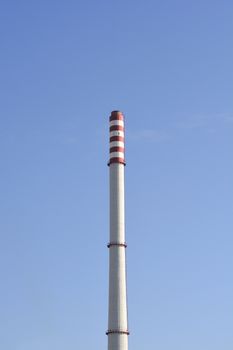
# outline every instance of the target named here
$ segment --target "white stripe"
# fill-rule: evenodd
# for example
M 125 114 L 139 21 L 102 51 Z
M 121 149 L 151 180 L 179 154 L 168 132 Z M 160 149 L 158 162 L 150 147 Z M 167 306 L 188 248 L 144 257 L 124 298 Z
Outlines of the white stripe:
M 118 141 L 112 141 L 114 142 L 110 142 L 110 148 L 115 147 L 120 147 L 124 148 L 124 142 Z
M 124 159 L 124 153 L 122 152 L 111 152 L 110 155 L 110 159 L 114 158 L 117 157 L 115 158 L 120 158 Z
M 110 121 L 110 127 L 113 126 L 117 125 L 124 126 L 124 121 L 122 120 L 112 120 L 114 121 Z
M 124 136 L 124 132 L 122 131 L 111 131 L 110 133 L 110 137 L 117 136 L 125 137 Z

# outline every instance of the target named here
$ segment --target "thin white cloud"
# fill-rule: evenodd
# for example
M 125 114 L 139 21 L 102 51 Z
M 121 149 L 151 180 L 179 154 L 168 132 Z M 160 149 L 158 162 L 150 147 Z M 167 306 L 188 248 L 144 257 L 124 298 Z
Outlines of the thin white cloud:
M 142 140 L 152 142 L 161 142 L 166 140 L 170 138 L 169 134 L 166 132 L 162 130 L 150 129 L 144 129 L 142 130 L 136 130 L 132 131 L 132 130 L 127 132 L 127 136 L 129 139 L 136 140 Z
M 228 114 L 224 114 L 202 115 L 197 115 L 190 117 L 183 118 L 179 121 L 174 124 L 173 127 L 180 129 L 192 130 L 195 129 L 204 129 L 213 131 L 214 130 L 220 127 L 226 127 L 227 125 L 228 124 L 233 123 L 233 114 Z
M 131 130 L 127 130 L 127 137 L 133 141 L 159 142 L 165 142 L 171 139 L 175 135 L 177 130 L 189 132 L 197 130 L 203 130 L 209 133 L 216 133 L 221 128 L 225 128 L 229 126 L 233 126 L 233 114 L 229 114 L 225 113 L 226 114 L 202 115 L 197 115 L 189 117 L 183 118 L 169 125 L 168 125 L 166 129 L 153 129 Z
M 199 118 L 196 119 L 188 118 L 185 120 L 181 120 L 174 124 L 175 128 L 182 129 L 196 129 L 205 127 L 206 123 L 207 122 L 203 119 Z

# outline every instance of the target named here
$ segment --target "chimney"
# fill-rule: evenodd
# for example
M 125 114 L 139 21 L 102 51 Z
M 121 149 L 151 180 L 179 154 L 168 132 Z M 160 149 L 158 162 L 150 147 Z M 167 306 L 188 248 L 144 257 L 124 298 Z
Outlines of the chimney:
M 108 322 L 108 330 L 106 333 L 108 336 L 108 350 L 128 350 L 128 337 L 129 333 L 128 329 L 127 308 L 126 273 L 126 254 L 125 227 L 125 191 L 124 186 L 125 156 L 124 117 L 121 111 L 112 111 L 110 118 L 110 153 L 109 160 L 110 190 L 110 238 L 108 246 L 109 250 L 109 299 Z

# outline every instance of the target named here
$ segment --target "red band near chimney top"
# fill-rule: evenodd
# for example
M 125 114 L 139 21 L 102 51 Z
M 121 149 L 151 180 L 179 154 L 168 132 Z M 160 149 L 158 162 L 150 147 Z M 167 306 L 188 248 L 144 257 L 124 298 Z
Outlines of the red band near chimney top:
M 115 163 L 126 165 L 125 160 L 123 158 L 115 157 L 113 159 L 112 157 L 109 161 L 108 165 Z
M 124 131 L 124 127 L 120 125 L 114 125 L 110 127 L 110 132 L 113 131 Z
M 121 114 L 120 114 L 116 115 L 118 114 L 114 115 L 114 114 L 110 116 L 109 120 L 111 121 L 118 120 L 122 120 L 123 121 L 124 120 L 124 116 Z
M 110 142 L 119 141 L 124 142 L 124 137 L 120 136 L 113 136 L 111 137 L 110 138 Z
M 115 152 L 120 152 L 124 153 L 124 148 L 120 147 L 114 147 L 110 148 L 110 153 Z

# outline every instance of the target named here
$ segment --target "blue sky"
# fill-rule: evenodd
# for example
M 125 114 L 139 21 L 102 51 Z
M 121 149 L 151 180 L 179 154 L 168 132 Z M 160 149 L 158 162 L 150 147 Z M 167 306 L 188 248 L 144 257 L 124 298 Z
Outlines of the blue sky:
M 127 147 L 126 188 L 127 240 L 130 349 L 191 350 L 233 350 L 232 218 L 233 210 L 232 200 L 233 196 L 232 176 L 233 116 L 232 93 L 233 88 L 232 1 L 155 1 L 52 1 L 2 1 L 0 5 L 0 120 L 1 179 L 0 264 L 1 287 L 0 310 L 0 348 L 6 350 L 45 350 L 106 349 L 108 274 L 108 173 L 108 116 L 113 109 L 122 109 L 126 118 Z

